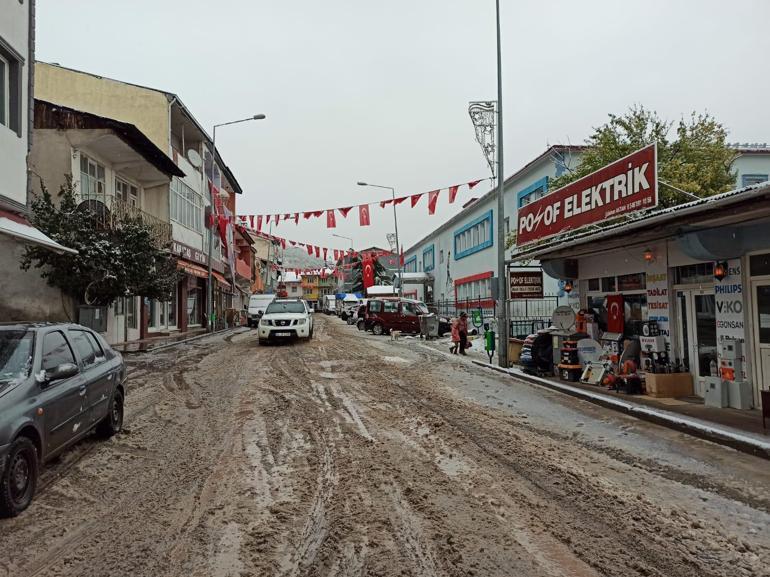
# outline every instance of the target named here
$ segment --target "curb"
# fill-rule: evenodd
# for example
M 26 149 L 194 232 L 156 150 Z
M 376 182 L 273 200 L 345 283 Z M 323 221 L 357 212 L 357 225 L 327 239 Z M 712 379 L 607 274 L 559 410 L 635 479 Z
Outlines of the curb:
M 160 345 L 145 350 L 125 351 L 118 351 L 123 355 L 131 355 L 145 353 L 152 353 L 170 348 L 198 340 L 208 337 L 222 334 L 236 330 L 242 327 L 232 328 L 224 329 L 210 333 L 202 333 L 186 339 Z
M 770 439 L 766 442 L 745 434 L 740 431 L 721 428 L 691 417 L 677 415 L 638 404 L 610 397 L 529 375 L 517 369 L 506 369 L 471 358 L 472 364 L 517 378 L 525 382 L 565 394 L 657 424 L 682 432 L 762 458 L 770 460 Z

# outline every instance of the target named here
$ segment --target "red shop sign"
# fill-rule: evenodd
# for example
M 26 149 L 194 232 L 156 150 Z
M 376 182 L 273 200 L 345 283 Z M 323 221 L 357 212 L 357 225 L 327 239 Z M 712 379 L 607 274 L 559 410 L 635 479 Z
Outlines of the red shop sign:
M 521 245 L 626 214 L 655 207 L 658 203 L 657 180 L 657 145 L 652 144 L 604 167 L 519 209 L 517 245 Z

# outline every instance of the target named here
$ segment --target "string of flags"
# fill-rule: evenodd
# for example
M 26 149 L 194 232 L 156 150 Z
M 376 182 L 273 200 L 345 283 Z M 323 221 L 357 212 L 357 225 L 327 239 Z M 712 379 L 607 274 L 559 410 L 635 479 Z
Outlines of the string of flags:
M 325 216 L 327 228 L 336 228 L 337 220 L 337 211 L 345 219 L 356 206 L 346 207 L 278 214 L 242 214 L 237 216 L 238 220 L 244 225 L 258 232 L 271 224 L 277 226 L 282 222 L 293 221 L 296 226 L 302 220 L 308 220 L 312 218 L 320 218 Z M 390 205 L 397 206 L 409 200 L 410 208 L 415 208 L 423 197 L 427 197 L 427 207 L 429 215 L 434 215 L 441 192 L 447 191 L 449 204 L 453 204 L 461 187 L 466 185 L 470 191 L 482 181 L 490 179 L 486 178 L 431 191 L 399 197 L 358 205 L 359 226 L 371 226 L 371 214 L 370 207 L 379 205 L 382 209 Z

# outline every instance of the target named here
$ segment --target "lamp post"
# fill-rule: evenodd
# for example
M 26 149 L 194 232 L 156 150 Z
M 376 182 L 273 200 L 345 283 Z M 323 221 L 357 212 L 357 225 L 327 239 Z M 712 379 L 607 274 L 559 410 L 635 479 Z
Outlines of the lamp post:
M 208 240 L 207 263 L 208 274 L 207 293 L 207 306 L 208 328 L 209 332 L 214 331 L 213 312 L 214 308 L 213 303 L 213 282 L 212 265 L 213 243 L 213 225 L 210 221 L 208 229 Z M 211 167 L 211 177 L 212 183 L 214 185 L 216 156 L 216 131 L 218 127 L 251 121 L 265 119 L 265 114 L 258 114 L 247 118 L 213 125 L 212 140 Z M 215 206 L 212 187 L 208 187 L 209 191 L 210 210 L 213 215 Z M 205 179 L 205 169 L 204 171 L 204 181 Z
M 353 247 L 353 240 L 352 238 L 341 235 L 335 234 L 333 232 L 332 236 L 335 237 L 347 240 L 350 242 L 350 248 L 352 251 Z
M 497 240 L 498 245 L 497 249 L 498 293 L 498 321 L 497 326 L 499 338 L 498 356 L 499 366 L 508 368 L 508 346 L 507 301 L 506 296 L 508 289 L 508 285 L 505 272 L 505 240 L 504 217 L 504 187 L 505 177 L 504 173 L 503 124 L 502 65 L 501 47 L 500 14 L 500 1 L 496 0 L 496 29 L 497 51 L 497 80 L 498 132 L 497 155 L 498 159 L 497 182 L 497 225 L 498 229 Z
M 398 270 L 399 288 L 398 293 L 400 297 L 403 296 L 403 282 L 401 266 L 400 244 L 399 243 L 398 230 L 397 215 L 395 199 L 395 189 L 392 187 L 373 184 L 369 184 L 365 182 L 360 181 L 356 184 L 360 186 L 365 186 L 390 190 L 392 194 L 394 219 L 394 226 L 396 238 L 396 254 L 398 266 Z

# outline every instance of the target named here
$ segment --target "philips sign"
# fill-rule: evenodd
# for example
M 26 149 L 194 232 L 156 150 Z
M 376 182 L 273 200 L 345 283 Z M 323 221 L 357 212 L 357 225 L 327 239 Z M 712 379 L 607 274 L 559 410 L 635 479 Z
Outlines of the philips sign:
M 657 183 L 657 157 L 656 146 L 654 144 L 635 152 L 533 202 L 520 208 L 518 214 L 518 226 L 517 245 L 521 245 L 633 212 L 653 208 L 658 204 Z

